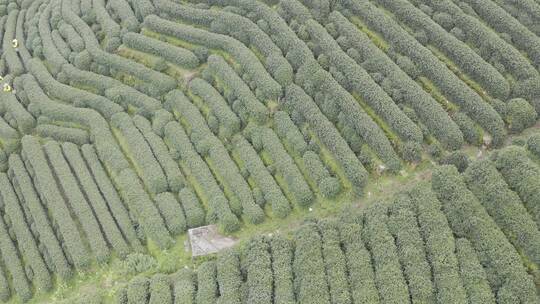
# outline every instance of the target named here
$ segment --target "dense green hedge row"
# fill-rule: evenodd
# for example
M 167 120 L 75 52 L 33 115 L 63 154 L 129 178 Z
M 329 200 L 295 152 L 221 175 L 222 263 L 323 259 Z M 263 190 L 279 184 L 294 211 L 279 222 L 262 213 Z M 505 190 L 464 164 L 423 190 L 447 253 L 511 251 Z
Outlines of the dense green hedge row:
M 237 40 L 225 35 L 216 34 L 202 30 L 197 28 L 168 21 L 155 16 L 150 16 L 145 19 L 144 26 L 154 31 L 174 37 L 198 45 L 202 45 L 211 49 L 219 49 L 225 51 L 230 54 L 241 68 L 243 72 L 247 74 L 255 84 L 255 91 L 258 98 L 263 101 L 271 100 L 275 100 L 282 95 L 282 91 L 281 87 L 266 71 L 264 67 L 253 53 L 245 46 Z
M 492 155 L 492 157 L 497 168 L 504 178 L 509 187 L 519 195 L 527 210 L 532 216 L 538 227 L 540 227 L 540 187 L 538 186 L 540 179 L 540 167 L 533 160 L 529 159 L 525 150 L 518 147 L 508 147 Z
M 152 151 L 154 156 L 159 164 L 160 164 L 166 177 L 168 184 L 168 188 L 172 191 L 176 192 L 185 186 L 186 182 L 184 177 L 176 161 L 172 157 L 167 147 L 162 138 L 152 131 L 152 127 L 149 121 L 143 117 L 137 115 L 133 117 L 133 122 L 146 140 Z
M 250 135 L 252 143 L 255 149 L 264 150 L 272 160 L 272 166 L 275 167 L 277 173 L 282 176 L 287 186 L 287 188 L 292 194 L 296 203 L 300 206 L 307 206 L 312 203 L 314 196 L 309 186 L 298 168 L 291 157 L 287 152 L 273 130 L 266 127 L 254 127 Z
M 48 268 L 56 274 L 63 280 L 68 280 L 72 275 L 72 269 L 65 256 L 63 250 L 50 222 L 47 214 L 33 185 L 30 175 L 26 170 L 22 160 L 17 154 L 11 154 L 9 161 L 9 176 L 12 183 L 17 194 L 25 204 L 28 209 L 27 216 L 29 220 L 28 225 L 39 231 L 39 233 L 36 237 L 39 241 L 38 247 Z
M 392 99 L 370 76 L 367 72 L 350 57 L 341 50 L 338 44 L 326 30 L 323 26 L 316 21 L 312 19 L 305 22 L 306 30 L 309 34 L 313 42 L 321 49 L 321 54 L 326 54 L 330 66 L 335 68 L 330 70 L 335 79 L 344 87 L 358 95 L 367 105 L 391 127 L 393 131 L 397 134 L 405 141 L 411 141 L 422 142 L 422 135 L 420 130 L 399 108 Z
M 500 145 L 505 135 L 504 124 L 501 118 L 490 105 L 486 102 L 447 68 L 428 49 L 423 46 L 409 34 L 406 30 L 402 28 L 392 19 L 371 3 L 364 0 L 348 0 L 343 4 L 354 13 L 361 17 L 364 22 L 373 29 L 380 33 L 388 41 L 392 43 L 396 50 L 409 57 L 423 73 L 427 77 L 445 94 L 450 101 L 457 105 L 484 128 L 488 132 L 492 135 L 494 145 Z
M 22 157 L 29 168 L 32 168 L 34 184 L 43 204 L 51 214 L 52 222 L 53 226 L 58 232 L 66 249 L 66 253 L 67 257 L 74 265 L 78 269 L 84 270 L 91 264 L 91 258 L 86 247 L 83 242 L 82 237 L 70 212 L 66 201 L 63 197 L 52 171 L 48 163 L 44 152 L 37 138 L 30 136 L 25 136 L 22 140 L 22 144 L 23 152 Z
M 468 167 L 464 175 L 464 179 L 468 187 L 476 196 L 490 215 L 505 234 L 507 239 L 526 257 L 536 264 L 540 264 L 540 233 L 533 219 L 521 201 L 518 195 L 509 188 L 503 177 L 497 170 L 493 163 L 488 160 L 481 160 L 473 163 Z
M 342 34 L 336 40 L 349 56 L 359 64 L 370 57 L 376 65 L 373 67 L 369 66 L 368 72 L 374 77 L 379 73 L 388 79 L 392 85 L 390 89 L 383 85 L 382 88 L 397 102 L 401 101 L 397 97 L 401 97 L 402 101 L 414 109 L 420 120 L 438 140 L 442 143 L 449 149 L 457 149 L 462 145 L 463 139 L 458 128 L 452 121 L 442 107 L 412 79 L 412 75 L 410 76 L 395 63 L 380 49 L 372 42 L 366 34 L 360 31 L 340 13 L 335 11 L 329 15 L 329 19 L 336 28 Z
M 213 222 L 217 221 L 225 231 L 234 231 L 240 228 L 238 219 L 232 212 L 227 199 L 217 183 L 208 167 L 204 161 L 196 151 L 188 136 L 180 124 L 176 122 L 169 122 L 164 129 L 165 139 L 169 149 L 174 150 L 180 160 L 185 166 L 186 175 L 191 175 L 202 189 L 197 191 L 197 193 L 205 203 L 207 210 L 207 222 Z
M 39 240 L 36 241 L 31 231 L 25 218 L 24 210 L 6 174 L 2 173 L 0 176 L 0 196 L 4 206 L 5 215 L 9 217 L 11 221 L 11 226 L 13 230 L 21 256 L 25 260 L 27 268 L 31 269 L 31 275 L 27 273 L 29 280 L 33 281 L 37 293 L 46 292 L 52 288 L 52 282 L 50 274 L 38 248 Z
M 122 202 L 119 195 L 113 185 L 101 163 L 95 150 L 91 145 L 83 145 L 81 148 L 82 155 L 88 166 L 99 190 L 107 204 L 107 205 L 119 228 L 127 241 L 131 246 L 133 250 L 140 251 L 142 246 L 138 238 L 128 211 Z M 66 153 L 66 154 L 69 159 L 69 153 Z M 114 243 L 113 247 L 117 245 Z M 67 150 L 70 148 L 64 148 Z
M 218 178 L 225 187 L 225 191 L 231 193 L 235 197 L 229 197 L 229 203 L 232 211 L 239 216 L 244 214 L 250 223 L 257 224 L 263 222 L 265 216 L 263 210 L 255 203 L 251 189 L 223 144 L 218 138 L 214 136 L 203 117 L 195 105 L 193 105 L 181 91 L 172 91 L 165 97 L 166 103 L 166 107 L 172 112 L 178 115 L 178 118 L 183 122 L 195 148 L 202 156 L 210 160 L 212 164 L 212 168 L 219 177 Z
M 130 250 L 128 245 L 124 239 L 120 230 L 118 227 L 112 214 L 94 179 L 84 160 L 81 152 L 75 144 L 65 142 L 62 146 L 62 151 L 67 161 L 70 165 L 74 174 L 77 178 L 78 183 L 94 212 L 105 237 L 110 245 L 120 257 L 124 257 L 128 254 Z M 122 217 L 115 219 L 119 222 Z
M 114 115 L 111 119 L 112 126 L 118 130 L 117 136 L 120 138 L 120 144 L 128 157 L 133 163 L 137 172 L 140 176 L 148 190 L 153 194 L 157 194 L 166 191 L 168 187 L 167 179 L 161 167 L 153 153 L 150 147 L 141 133 L 135 126 L 131 117 L 126 113 L 122 112 Z
M 232 109 L 244 123 L 247 123 L 248 119 L 252 119 L 258 123 L 262 124 L 268 120 L 268 110 L 256 97 L 249 87 L 234 71 L 221 56 L 212 55 L 208 57 L 208 66 L 203 75 L 208 80 L 213 79 L 217 86 L 223 90 L 222 95 L 226 98 Z
M 310 96 L 305 93 L 301 88 L 295 85 L 292 85 L 286 89 L 284 105 L 289 111 L 295 112 L 304 117 L 307 123 L 314 132 L 325 147 L 332 152 L 332 155 L 337 159 L 344 171 L 347 177 L 352 184 L 353 188 L 356 193 L 361 193 L 367 181 L 367 172 L 347 143 L 341 136 L 336 128 L 324 115 L 317 106 Z
M 234 150 L 235 152 L 241 160 L 242 164 L 263 194 L 264 202 L 270 205 L 272 210 L 272 214 L 280 218 L 286 217 L 291 212 L 291 207 L 287 199 L 278 185 L 251 144 L 241 135 L 237 135 L 233 138 Z
M 83 232 L 91 250 L 94 254 L 97 261 L 101 263 L 106 263 L 111 255 L 106 241 L 101 231 L 100 227 L 89 202 L 79 187 L 79 184 L 63 154 L 60 146 L 57 142 L 49 141 L 42 147 L 50 163 L 53 172 L 58 181 L 59 186 L 66 200 L 82 228 Z M 40 149 L 39 145 L 37 148 Z
M 511 83 L 512 89 L 512 95 L 524 97 L 528 99 L 535 98 L 539 88 L 539 76 L 538 72 L 528 60 L 513 46 L 511 42 L 504 39 L 492 30 L 484 23 L 473 15 L 468 14 L 466 11 L 451 1 L 443 1 L 431 2 L 423 0 L 417 0 L 412 2 L 416 4 L 426 5 L 435 11 L 432 18 L 457 38 L 477 48 L 477 53 L 481 56 L 501 73 L 508 73 L 514 76 L 518 83 Z M 477 39 L 477 37 L 484 37 L 484 39 Z
M 240 131 L 240 120 L 231 109 L 224 98 L 220 94 L 217 90 L 204 80 L 199 78 L 195 78 L 190 83 L 190 92 L 201 99 L 210 109 L 207 120 L 213 114 L 217 119 L 219 123 L 219 130 L 217 135 L 222 138 L 228 138 Z
M 192 69 L 196 68 L 199 64 L 199 59 L 190 51 L 186 49 L 170 45 L 170 44 L 136 33 L 128 32 L 122 38 L 122 42 L 127 46 L 136 50 L 149 53 L 164 59 L 181 67 Z
M 135 172 L 131 169 L 125 169 L 118 174 L 117 182 L 120 194 L 128 206 L 130 211 L 141 226 L 146 236 L 157 243 L 160 248 L 165 249 L 172 245 L 172 240 L 163 219 L 154 203 L 147 193 Z
M 537 300 L 537 296 L 532 278 L 528 275 L 517 251 L 512 245 L 472 192 L 467 189 L 462 177 L 461 177 L 454 166 L 442 166 L 433 173 L 432 187 L 442 204 L 454 234 L 459 237 L 466 237 L 475 249 L 481 262 L 485 266 L 487 277 L 492 287 L 497 294 L 498 303 L 511 303 L 516 301 L 533 303 Z
M 480 84 L 491 96 L 505 100 L 509 96 L 510 90 L 509 84 L 501 74 L 465 44 L 449 33 L 426 14 L 409 2 L 400 0 L 384 0 L 377 2 L 387 8 L 415 31 L 422 31 L 426 34 L 430 44 L 434 45 L 445 54 L 474 80 Z

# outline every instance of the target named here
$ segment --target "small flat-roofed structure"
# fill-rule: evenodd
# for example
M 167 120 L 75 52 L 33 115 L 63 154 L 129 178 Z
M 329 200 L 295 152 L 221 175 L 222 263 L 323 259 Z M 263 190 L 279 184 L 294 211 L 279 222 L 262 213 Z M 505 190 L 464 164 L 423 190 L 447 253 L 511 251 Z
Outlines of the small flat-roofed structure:
M 203 256 L 216 253 L 224 249 L 234 246 L 238 242 L 235 239 L 221 235 L 219 233 L 216 225 L 209 225 L 188 230 L 189 244 L 191 248 L 192 256 L 193 257 Z

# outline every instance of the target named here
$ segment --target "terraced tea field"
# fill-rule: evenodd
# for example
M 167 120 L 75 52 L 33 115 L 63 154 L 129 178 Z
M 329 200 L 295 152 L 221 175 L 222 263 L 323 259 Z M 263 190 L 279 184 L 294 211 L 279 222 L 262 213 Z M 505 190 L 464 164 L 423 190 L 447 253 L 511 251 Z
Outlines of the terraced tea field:
M 540 134 L 537 122 L 540 111 L 540 2 L 536 0 L 192 0 L 0 0 L 0 303 L 122 303 L 273 304 L 438 303 L 538 303 L 540 291 Z M 212 257 L 192 260 L 183 248 L 187 230 L 216 223 L 221 233 L 238 238 L 239 246 Z

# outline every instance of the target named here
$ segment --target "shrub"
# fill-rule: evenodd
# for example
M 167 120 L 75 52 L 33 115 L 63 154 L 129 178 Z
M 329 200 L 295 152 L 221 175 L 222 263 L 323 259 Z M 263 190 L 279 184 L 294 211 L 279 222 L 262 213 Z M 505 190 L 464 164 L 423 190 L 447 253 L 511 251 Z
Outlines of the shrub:
M 196 287 L 195 285 L 193 272 L 188 269 L 180 269 L 174 276 L 175 278 L 173 284 L 175 304 L 194 304 L 195 302 Z
M 217 265 L 217 280 L 219 287 L 219 292 L 220 296 L 217 302 L 219 304 L 241 304 L 242 290 L 241 292 L 243 281 L 240 266 L 240 260 L 238 254 L 232 250 L 227 250 L 218 257 L 216 265 Z
M 140 175 L 145 185 L 152 194 L 157 194 L 167 190 L 167 179 L 161 167 L 157 161 L 150 147 L 139 130 L 135 126 L 132 119 L 128 114 L 123 112 L 113 115 L 111 123 L 113 127 L 118 129 L 122 139 L 120 142 L 126 152 L 133 162 L 137 164 L 136 169 Z
M 296 244 L 294 255 L 293 268 L 295 274 L 294 283 L 296 288 L 297 301 L 300 303 L 330 303 L 330 296 L 325 273 L 325 267 L 323 259 L 321 237 L 318 232 L 317 227 L 313 224 L 306 224 L 295 231 L 294 240 Z
M 128 254 L 130 250 L 120 231 L 110 210 L 96 183 L 83 158 L 81 153 L 76 145 L 71 143 L 64 143 L 62 146 L 62 151 L 66 159 L 70 165 L 79 183 L 80 188 L 84 191 L 89 203 L 92 208 L 108 242 L 120 257 L 124 257 Z
M 387 205 L 375 204 L 370 207 L 366 212 L 364 217 L 365 223 L 362 233 L 367 248 L 371 251 L 373 258 L 373 264 L 375 275 L 375 280 L 379 290 L 385 290 L 385 292 L 380 294 L 381 300 L 385 302 L 394 303 L 401 303 L 410 297 L 404 275 L 401 269 L 397 249 L 392 236 L 388 230 L 387 224 L 388 220 L 387 213 Z
M 537 115 L 534 108 L 525 100 L 521 98 L 515 98 L 507 101 L 507 110 L 506 121 L 508 122 L 510 131 L 518 133 L 526 128 L 532 126 L 536 121 Z
M 164 133 L 166 142 L 170 149 L 175 149 L 179 154 L 182 161 L 192 174 L 197 183 L 205 190 L 205 193 L 198 193 L 206 203 L 208 207 L 207 219 L 214 220 L 218 220 L 221 228 L 234 229 L 239 229 L 239 224 L 238 220 L 231 211 L 228 202 L 209 169 L 205 163 L 197 153 L 194 148 L 182 127 L 176 122 L 169 122 L 164 129 Z
M 190 83 L 190 91 L 194 94 L 202 99 L 205 104 L 209 106 L 219 122 L 219 136 L 225 138 L 229 138 L 240 130 L 240 121 L 236 115 L 231 109 L 224 98 L 219 93 L 217 90 L 205 81 L 199 78 L 195 78 Z
M 506 182 L 512 190 L 516 192 L 520 197 L 525 206 L 535 221 L 537 225 L 540 225 L 540 188 L 538 185 L 540 178 L 540 169 L 534 161 L 528 158 L 526 151 L 520 147 L 513 147 L 511 146 L 499 151 L 492 156 L 496 167 L 503 176 Z
M 32 298 L 32 290 L 24 270 L 22 262 L 17 254 L 17 250 L 14 243 L 10 237 L 5 221 L 0 217 L 0 249 L 2 252 L 2 258 L 6 268 L 9 272 L 9 276 L 13 285 L 13 289 L 24 303 Z
M 300 110 L 319 139 L 327 149 L 331 151 L 333 156 L 337 159 L 354 188 L 355 193 L 361 193 L 367 180 L 367 172 L 347 143 L 339 133 L 335 126 L 322 114 L 320 110 L 311 98 L 299 87 L 295 85 L 290 85 L 286 90 L 285 107 L 292 109 L 296 109 Z
M 66 258 L 60 244 L 44 210 L 41 202 L 36 191 L 32 185 L 32 181 L 26 169 L 20 156 L 16 154 L 12 154 L 9 159 L 9 176 L 16 192 L 26 204 L 34 222 L 34 226 L 39 230 L 39 242 L 44 245 L 48 253 L 49 261 L 45 260 L 46 264 L 55 271 L 56 274 L 63 280 L 68 280 L 72 275 L 71 267 Z
M 274 129 L 276 133 L 282 141 L 286 143 L 290 149 L 299 155 L 303 155 L 307 148 L 307 144 L 302 134 L 298 128 L 294 123 L 286 112 L 282 111 L 279 111 L 273 114 L 274 122 Z
M 416 163 L 420 162 L 421 160 L 422 147 L 420 143 L 411 141 L 405 142 L 402 148 L 402 156 L 404 160 L 409 162 Z
M 527 149 L 535 155 L 535 156 L 540 158 L 540 134 L 535 134 L 531 136 L 530 136 L 527 141 Z
M 150 124 L 147 119 L 137 115 L 133 117 L 133 122 L 146 140 L 154 155 L 164 172 L 167 179 L 168 185 L 170 190 L 175 192 L 180 190 L 186 184 L 185 178 L 180 170 L 178 163 L 174 160 L 168 150 L 166 145 L 161 137 L 154 133 Z
M 431 302 L 435 301 L 434 290 L 431 281 L 431 274 L 430 265 L 427 260 L 424 245 L 424 241 L 421 236 L 420 231 L 415 216 L 414 207 L 409 197 L 405 194 L 398 194 L 389 209 L 389 216 L 388 227 L 390 232 L 395 238 L 400 261 L 403 266 L 404 274 L 409 286 L 409 290 L 412 301 L 419 302 Z
M 355 223 L 344 223 L 339 228 L 340 236 L 343 246 L 347 263 L 348 277 L 351 290 L 351 298 L 354 303 L 374 303 L 380 301 L 379 294 L 375 282 L 370 253 L 365 247 L 362 238 L 362 226 Z
M 74 143 L 78 145 L 81 145 L 89 143 L 89 138 L 88 133 L 84 130 L 73 128 L 64 127 L 48 124 L 40 124 L 35 129 L 37 134 L 41 137 L 45 138 L 49 137 L 55 140 L 60 141 L 65 141 Z
M 182 232 L 186 231 L 187 226 L 186 221 L 183 210 L 178 202 L 172 193 L 168 192 L 164 192 L 159 194 L 155 198 L 156 204 L 166 224 L 169 231 L 172 235 L 176 235 Z
M 112 183 L 104 169 L 94 149 L 91 145 L 83 145 L 81 148 L 82 154 L 85 160 L 99 190 L 107 204 L 108 207 L 119 228 L 128 242 L 135 251 L 142 251 L 142 246 L 137 237 L 132 220 Z M 66 156 L 69 158 L 69 152 L 66 152 Z M 69 148 L 64 147 L 67 151 Z
M 37 138 L 30 136 L 25 136 L 22 140 L 23 157 L 34 172 L 34 183 L 43 201 L 44 206 L 52 213 L 52 217 L 58 225 L 58 230 L 64 241 L 69 257 L 71 257 L 76 268 L 82 270 L 90 265 L 90 257 L 83 243 L 76 225 L 69 212 L 68 206 L 59 189 L 52 172 L 48 165 L 45 155 Z
M 449 100 L 457 105 L 493 136 L 495 145 L 500 145 L 505 135 L 504 124 L 501 118 L 490 105 L 484 102 L 479 95 L 471 89 L 454 74 L 447 69 L 429 50 L 420 44 L 393 20 L 392 20 L 370 2 L 366 1 L 347 1 L 346 7 L 350 9 L 352 13 L 357 14 L 371 27 L 392 43 L 396 50 L 402 52 L 402 54 L 415 59 L 415 63 L 425 76 L 430 78 L 438 88 Z
M 157 263 L 155 259 L 151 256 L 146 254 L 138 253 L 133 253 L 128 255 L 122 263 L 124 269 L 126 273 L 134 275 L 149 271 L 153 269 L 157 268 Z
M 322 251 L 329 288 L 330 298 L 332 303 L 352 303 L 351 299 L 351 295 L 349 290 L 347 266 L 345 255 L 342 250 L 337 222 L 329 220 L 319 222 L 319 229 L 322 239 Z
M 196 304 L 212 304 L 216 303 L 218 292 L 218 288 L 216 280 L 216 263 L 213 261 L 205 262 L 198 267 L 197 274 L 197 285 Z
M 452 117 L 454 121 L 459 127 L 462 133 L 465 140 L 469 143 L 475 145 L 479 145 L 482 141 L 481 134 L 480 130 L 474 123 L 465 113 L 461 112 L 457 112 Z
M 419 129 L 397 106 L 387 94 L 374 81 L 365 70 L 343 52 L 339 46 L 320 24 L 313 20 L 308 20 L 306 25 L 313 41 L 320 46 L 323 52 L 328 55 L 329 62 L 330 66 L 335 68 L 345 76 L 341 82 L 337 77 L 338 82 L 345 88 L 350 88 L 354 93 L 359 95 L 361 99 L 391 127 L 395 133 L 399 135 L 404 140 L 421 141 L 422 137 Z
M 509 241 L 518 249 L 520 253 L 535 263 L 539 263 L 540 259 L 540 234 L 538 233 L 537 226 L 518 196 L 515 192 L 511 191 L 501 175 L 491 161 L 486 159 L 472 163 L 466 171 L 464 175 L 464 179 L 471 192 L 477 197 L 491 217 L 497 224 L 506 236 Z
M 432 182 L 432 187 L 442 204 L 454 234 L 458 237 L 467 237 L 477 253 L 479 259 L 483 265 L 490 265 L 485 269 L 491 286 L 504 286 L 504 292 L 507 296 L 533 302 L 536 297 L 534 284 L 531 277 L 527 273 L 516 250 L 504 235 L 500 229 L 488 214 L 478 200 L 466 187 L 456 168 L 451 166 L 443 166 L 434 171 Z
M 272 156 L 273 162 L 277 169 L 277 170 L 284 178 L 297 203 L 301 206 L 307 206 L 311 204 L 313 199 L 313 194 L 303 176 L 289 154 L 285 150 L 278 137 L 271 129 L 264 127 L 260 127 L 257 131 L 261 137 L 264 146 L 264 150 Z
M 291 212 L 291 207 L 285 196 L 283 194 L 280 188 L 254 149 L 245 138 L 240 135 L 236 135 L 233 139 L 234 149 L 238 154 L 239 158 L 241 158 L 247 170 L 252 178 L 257 184 L 258 188 L 262 191 L 266 202 L 270 202 L 273 214 L 280 218 L 287 216 Z
M 423 184 L 413 188 L 408 192 L 416 215 L 418 220 L 420 233 L 424 241 L 427 258 L 430 263 L 432 268 L 434 289 L 437 301 L 443 303 L 466 302 L 466 297 L 459 274 L 458 263 L 455 254 L 455 243 L 453 234 L 446 217 L 441 208 L 441 204 L 435 195 L 427 185 Z
M 163 274 L 155 274 L 150 280 L 150 287 L 149 285 L 150 292 L 150 296 L 148 304 L 173 304 L 173 301 L 171 289 L 171 283 L 169 279 Z
M 468 155 L 461 151 L 454 151 L 449 154 L 441 159 L 438 163 L 445 165 L 452 165 L 456 167 L 459 172 L 464 172 L 467 168 L 469 163 L 469 159 Z
M 268 117 L 268 111 L 262 103 L 258 101 L 251 91 L 251 90 L 226 62 L 221 56 L 211 55 L 208 59 L 208 71 L 218 82 L 223 84 L 226 91 L 233 97 L 237 99 L 239 103 L 236 107 L 232 105 L 233 109 L 240 118 L 243 118 L 238 110 L 238 106 L 248 111 L 250 117 L 260 124 L 264 123 Z M 245 119 L 242 120 L 246 123 Z
M 464 287 L 467 293 L 470 302 L 485 303 L 496 303 L 495 298 L 487 280 L 485 271 L 479 261 L 476 253 L 468 240 L 464 238 L 456 239 L 456 257 L 458 258 L 460 270 L 460 275 L 462 279 Z
M 293 282 L 293 272 L 292 268 L 293 256 L 293 247 L 292 242 L 285 238 L 279 236 L 275 236 L 270 239 L 270 247 L 272 258 L 272 270 L 274 278 L 274 289 L 273 293 L 274 303 L 294 303 L 295 301 Z
M 172 240 L 166 227 L 163 219 L 160 215 L 158 210 L 144 189 L 139 179 L 132 169 L 125 169 L 119 173 L 115 180 L 120 190 L 120 194 L 128 206 L 130 212 L 141 226 L 147 238 L 151 239 L 156 242 L 159 247 L 163 249 L 167 248 L 172 244 Z
M 192 228 L 198 227 L 204 225 L 205 221 L 205 217 L 204 210 L 195 194 L 187 187 L 182 189 L 181 189 L 178 195 L 181 204 L 186 215 L 186 219 L 187 227 Z
M 0 177 L 0 200 L 3 202 L 5 213 L 11 220 L 11 224 L 15 234 L 19 250 L 26 263 L 33 271 L 33 276 L 32 280 L 36 287 L 36 292 L 44 292 L 52 289 L 52 282 L 49 272 L 38 248 L 38 244 L 34 239 L 34 237 L 25 220 L 24 210 L 21 206 L 16 194 L 6 174 L 1 172 Z M 37 222 L 34 219 L 34 224 Z
M 143 304 L 147 303 L 149 295 L 149 287 L 150 283 L 147 277 L 142 276 L 138 276 L 131 280 L 128 286 L 127 292 L 128 302 L 135 304 Z
M 181 116 L 186 123 L 191 139 L 195 146 L 205 145 L 207 148 L 207 155 L 214 165 L 215 172 L 221 177 L 222 184 L 230 190 L 236 196 L 230 200 L 231 210 L 238 215 L 243 213 L 251 223 L 257 224 L 264 220 L 264 214 L 261 208 L 255 203 L 249 186 L 240 173 L 238 167 L 231 158 L 228 153 L 222 142 L 213 135 L 200 112 L 180 91 L 173 91 L 166 96 L 166 103 L 173 109 L 175 113 L 181 114 Z M 239 202 L 237 203 L 233 202 L 236 198 Z
M 82 227 L 82 229 L 85 234 L 91 249 L 93 251 L 98 262 L 103 263 L 107 262 L 110 256 L 110 252 L 106 241 L 101 232 L 100 226 L 86 197 L 79 187 L 79 184 L 62 152 L 60 145 L 56 142 L 50 141 L 44 145 L 44 150 L 50 163 L 54 173 L 58 180 L 67 201 Z
M 196 68 L 199 64 L 199 59 L 189 50 L 179 47 L 177 47 L 162 41 L 147 37 L 143 35 L 131 32 L 127 32 L 122 38 L 123 43 L 128 47 L 157 56 L 181 67 L 192 69 Z

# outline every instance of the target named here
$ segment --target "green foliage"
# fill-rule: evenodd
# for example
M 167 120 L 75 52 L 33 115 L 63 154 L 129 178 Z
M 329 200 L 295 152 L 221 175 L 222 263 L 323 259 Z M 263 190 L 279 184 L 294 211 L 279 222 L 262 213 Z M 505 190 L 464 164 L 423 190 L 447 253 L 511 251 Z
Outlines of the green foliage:
M 127 290 L 127 297 L 129 303 L 138 304 L 146 304 L 148 300 L 149 294 L 149 287 L 150 283 L 147 277 L 141 276 L 136 276 L 129 284 Z
M 186 216 L 186 221 L 187 227 L 192 228 L 198 227 L 204 225 L 205 221 L 205 215 L 204 210 L 201 205 L 197 197 L 192 190 L 186 187 L 180 190 L 178 194 L 179 200 L 183 208 L 184 212 Z
M 535 134 L 529 137 L 527 141 L 527 149 L 531 152 L 537 157 L 540 158 L 540 132 L 539 134 Z
M 352 303 L 351 297 L 348 284 L 348 279 L 347 264 L 345 255 L 341 249 L 340 242 L 340 237 L 337 222 L 329 220 L 327 221 L 321 221 L 319 224 L 320 233 L 322 238 L 322 252 L 325 263 L 326 274 L 329 288 L 331 303 L 342 304 Z
M 256 152 L 248 141 L 240 135 L 236 135 L 233 139 L 234 148 L 246 169 L 251 177 L 257 184 L 264 196 L 265 201 L 270 203 L 274 215 L 280 218 L 287 216 L 291 212 L 291 207 L 282 191 Z
M 463 238 L 456 239 L 456 257 L 458 258 L 460 270 L 460 274 L 463 284 L 468 296 L 469 302 L 488 303 L 495 303 L 495 298 L 487 280 L 485 272 L 473 248 L 468 240 Z
M 534 108 L 525 100 L 521 98 L 515 98 L 507 101 L 507 113 L 506 120 L 509 125 L 509 129 L 513 132 L 519 132 L 523 130 L 528 127 L 532 126 L 536 121 L 537 115 Z
M 464 172 L 467 168 L 469 164 L 469 159 L 468 155 L 461 151 L 454 151 L 449 154 L 441 159 L 438 163 L 445 165 L 451 165 L 455 166 L 458 170 L 460 172 Z
M 390 232 L 395 238 L 400 262 L 403 268 L 404 275 L 408 283 L 410 295 L 413 302 L 424 303 L 431 303 L 435 301 L 434 290 L 431 280 L 431 269 L 427 259 L 424 245 L 424 241 L 421 236 L 419 227 L 418 227 L 414 210 L 414 206 L 410 198 L 404 194 L 398 194 L 394 202 L 389 210 L 389 217 L 388 228 Z
M 218 292 L 218 287 L 216 279 L 216 265 L 215 261 L 208 261 L 200 265 L 197 270 L 197 283 L 196 304 L 212 304 L 216 303 Z
M 183 211 L 179 203 L 173 194 L 169 192 L 164 192 L 159 194 L 155 197 L 156 205 L 162 216 L 169 231 L 172 235 L 176 235 L 182 232 L 185 232 L 187 228 L 186 219 Z
M 463 180 L 454 166 L 441 166 L 433 173 L 432 186 L 442 204 L 453 232 L 457 237 L 466 237 L 475 249 L 482 264 L 486 266 L 486 274 L 491 286 L 495 287 L 495 292 L 502 292 L 507 297 L 534 302 L 536 297 L 535 287 L 531 277 L 527 273 L 516 250 L 509 241 L 475 196 L 467 189 Z
M 22 140 L 23 154 L 22 154 L 29 166 L 34 171 L 34 182 L 41 196 L 43 203 L 51 213 L 58 227 L 58 232 L 61 236 L 67 249 L 67 254 L 77 269 L 83 270 L 90 265 L 91 260 L 86 247 L 82 242 L 81 236 L 73 219 L 70 214 L 66 200 L 63 198 L 57 183 L 49 166 L 45 155 L 37 138 L 30 136 L 25 136 Z
M 234 250 L 229 250 L 219 256 L 217 260 L 217 280 L 219 287 L 219 292 L 220 296 L 217 303 L 222 304 L 238 304 L 242 303 L 241 299 L 242 277 L 240 266 L 240 260 L 238 255 Z
M 207 213 L 207 219 L 209 222 L 217 220 L 222 228 L 227 232 L 231 232 L 239 229 L 239 223 L 238 219 L 232 212 L 222 190 L 220 189 L 208 167 L 196 151 L 183 128 L 176 122 L 170 122 L 164 127 L 164 132 L 167 145 L 169 145 L 169 149 L 177 151 L 180 158 L 193 177 L 204 190 L 204 194 L 198 193 L 205 202 L 208 208 Z
M 489 160 L 481 160 L 471 164 L 464 174 L 464 179 L 468 187 L 475 195 L 512 244 L 524 255 L 536 264 L 540 264 L 540 234 L 534 221 L 521 202 L 519 197 L 515 192 L 511 191 L 501 175 Z
M 246 282 L 247 294 L 247 302 L 250 303 L 259 304 L 272 303 L 273 281 L 271 262 L 271 256 L 269 250 L 269 244 L 264 237 L 256 237 L 247 244 L 246 255 L 246 266 L 247 278 Z
M 375 282 L 379 290 L 385 290 L 385 292 L 380 294 L 381 300 L 387 303 L 402 303 L 409 298 L 409 293 L 404 275 L 401 269 L 398 253 L 393 237 L 390 233 L 387 226 L 388 217 L 387 216 L 387 206 L 381 202 L 369 207 L 364 216 L 365 223 L 362 235 L 367 248 L 371 251 L 373 258 L 373 264 L 375 275 Z
M 128 255 L 122 263 L 124 270 L 127 274 L 137 274 L 149 271 L 157 267 L 157 263 L 155 259 L 151 256 L 145 254 L 139 253 L 133 253 Z
M 375 303 L 380 301 L 380 299 L 375 280 L 370 253 L 366 248 L 362 239 L 362 225 L 355 223 L 345 223 L 339 227 L 340 236 L 343 246 L 347 263 L 348 277 L 351 290 L 351 298 L 354 303 Z
M 292 264 L 293 258 L 293 249 L 292 242 L 283 237 L 277 236 L 270 239 L 270 248 L 272 256 L 272 270 L 274 278 L 274 289 L 273 293 L 274 303 L 279 304 L 290 304 L 295 303 L 294 299 L 293 274 Z
M 148 304 L 173 304 L 173 299 L 171 289 L 171 283 L 168 277 L 162 274 L 155 274 L 150 280 L 150 284 L 149 288 L 150 292 L 150 296 Z
M 68 163 L 63 154 L 60 146 L 57 142 L 49 141 L 43 147 L 55 175 L 59 182 L 58 183 L 62 190 L 72 211 L 80 224 L 92 251 L 96 259 L 100 263 L 106 263 L 110 257 L 110 251 L 107 243 L 101 231 L 100 226 L 87 199 L 79 187 L 78 181 L 72 172 Z
M 303 304 L 308 304 L 331 303 L 328 288 L 328 283 L 325 276 L 325 268 L 322 251 L 322 242 L 317 227 L 313 224 L 306 224 L 295 231 L 294 240 L 296 244 L 294 257 L 293 268 L 295 275 L 294 283 L 297 296 L 297 302 Z
M 535 162 L 528 158 L 526 151 L 523 148 L 511 146 L 494 153 L 492 156 L 495 165 L 504 178 L 509 187 L 518 194 L 526 208 L 533 218 L 539 228 L 540 226 L 540 186 L 538 186 L 540 179 L 540 168 Z
M 286 88 L 285 101 L 286 108 L 292 110 L 296 110 L 305 117 L 309 125 L 316 134 L 318 138 L 327 149 L 331 151 L 332 155 L 336 158 L 343 169 L 347 177 L 352 184 L 356 193 L 361 193 L 367 181 L 367 172 L 347 143 L 339 133 L 335 126 L 323 114 L 312 99 L 299 87 L 294 84 Z

